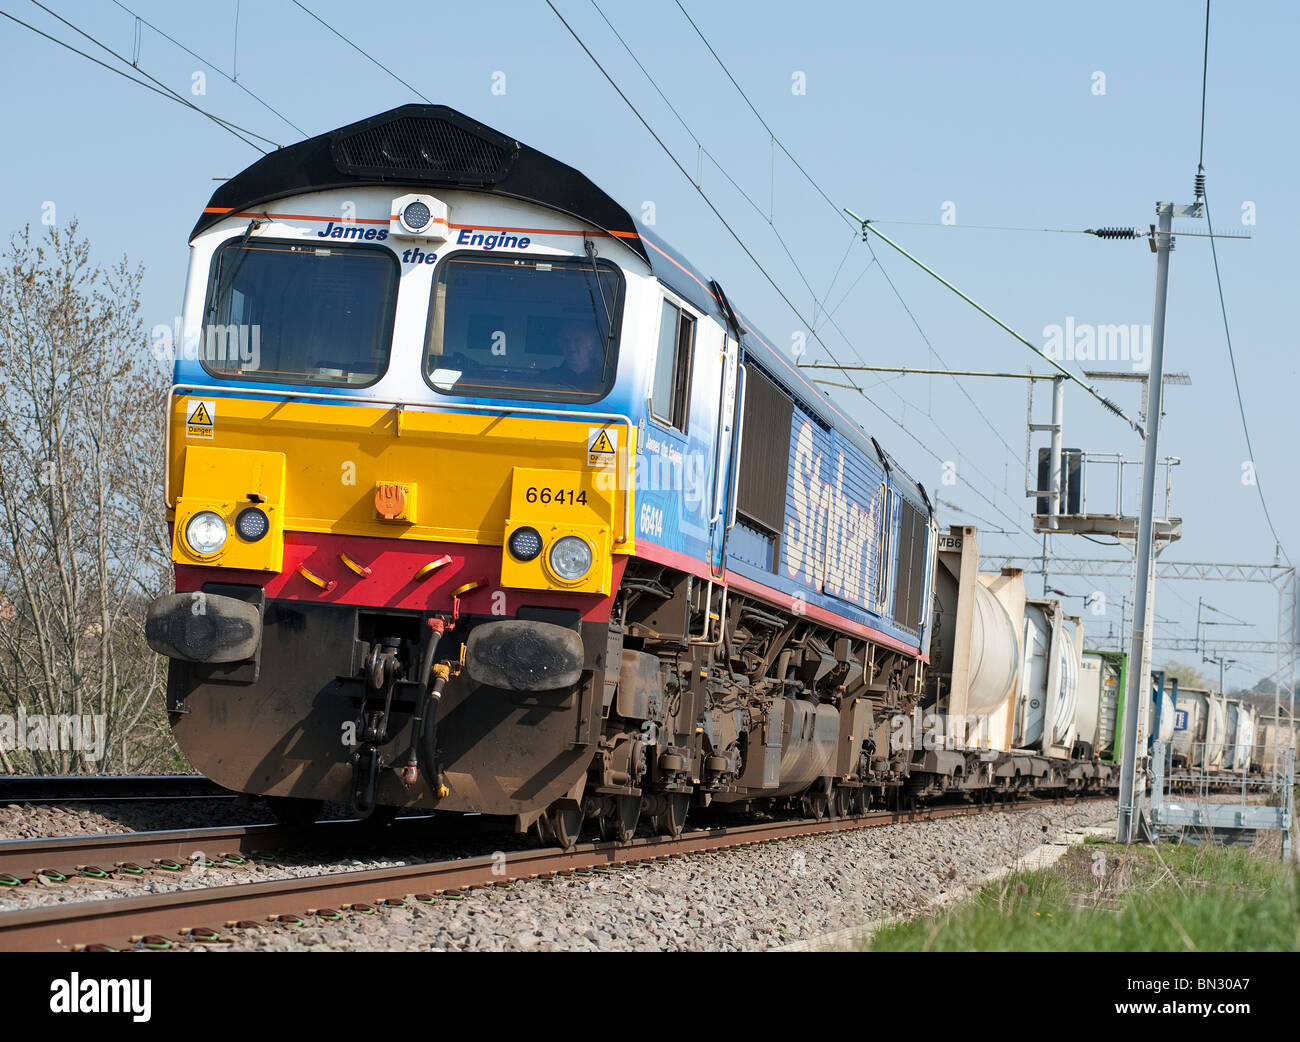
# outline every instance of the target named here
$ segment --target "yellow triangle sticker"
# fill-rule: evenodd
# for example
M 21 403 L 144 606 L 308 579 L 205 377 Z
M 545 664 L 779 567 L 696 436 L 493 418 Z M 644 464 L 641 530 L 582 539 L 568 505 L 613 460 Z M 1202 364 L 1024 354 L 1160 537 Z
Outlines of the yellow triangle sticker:
M 592 445 L 589 451 L 594 454 L 614 454 L 615 451 L 607 434 L 604 430 L 601 430 L 598 436 Z
M 188 421 L 189 424 L 200 426 L 213 426 L 212 421 L 207 411 L 205 403 L 200 402 L 198 406 Z

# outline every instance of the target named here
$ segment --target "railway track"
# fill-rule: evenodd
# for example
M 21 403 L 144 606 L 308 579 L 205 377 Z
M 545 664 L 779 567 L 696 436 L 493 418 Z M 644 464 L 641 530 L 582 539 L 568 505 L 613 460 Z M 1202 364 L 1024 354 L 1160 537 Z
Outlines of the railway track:
M 276 825 L 255 825 L 229 828 L 206 828 L 0 841 L 0 885 L 16 885 L 11 881 L 39 875 L 59 881 L 61 877 L 101 878 L 105 874 L 121 872 L 125 865 L 129 873 L 146 866 L 150 868 L 166 863 L 187 867 L 198 854 L 212 858 L 252 858 L 264 853 L 280 850 L 305 837 L 308 830 L 296 830 Z M 345 823 L 323 823 L 322 830 L 332 825 Z
M 139 875 L 141 871 L 177 871 L 205 858 L 209 863 L 238 865 L 251 860 L 272 860 L 286 852 L 328 852 L 431 840 L 448 842 L 508 827 L 503 818 L 458 817 L 434 820 L 428 817 L 400 818 L 379 829 L 359 820 L 322 821 L 306 827 L 275 824 L 130 832 L 0 841 L 0 887 L 13 886 L 40 876 L 57 881 L 78 877 L 100 879 L 108 875 Z
M 644 837 L 624 844 L 582 843 L 571 849 L 527 849 L 501 854 L 251 883 L 178 890 L 124 899 L 86 901 L 0 913 L 0 951 L 166 949 L 185 939 L 216 943 L 233 940 L 235 930 L 257 928 L 266 923 L 305 923 L 312 919 L 333 920 L 348 912 L 369 914 L 384 906 L 402 906 L 410 900 L 427 903 L 468 891 L 575 873 L 630 867 L 649 861 L 880 826 L 1107 800 L 1101 797 L 1025 801 L 1010 805 L 933 807 L 908 811 L 871 811 L 854 818 L 807 819 L 703 828 L 676 837 Z M 191 830 L 188 840 L 170 836 L 172 854 L 159 855 L 181 862 L 178 850 L 201 839 L 211 851 L 216 833 L 226 833 L 225 844 L 265 845 L 272 836 L 296 841 L 308 830 L 314 839 L 320 826 L 290 835 L 276 825 L 236 830 Z M 137 859 L 150 857 L 144 834 L 92 838 L 118 842 Z M 101 861 L 117 852 L 106 842 L 100 849 Z M 4 862 L 5 845 L 0 844 L 0 870 L 17 873 Z M 39 861 L 42 851 L 29 850 L 21 855 Z
M 0 777 L 0 804 L 84 802 L 105 802 L 210 799 L 236 800 L 238 794 L 223 788 L 201 775 L 74 776 L 22 776 Z

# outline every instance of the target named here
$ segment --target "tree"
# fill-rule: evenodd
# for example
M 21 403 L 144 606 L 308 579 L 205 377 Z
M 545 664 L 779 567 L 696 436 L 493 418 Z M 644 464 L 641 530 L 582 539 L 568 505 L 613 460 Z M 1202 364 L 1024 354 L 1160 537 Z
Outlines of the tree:
M 1188 687 L 1196 689 L 1212 690 L 1217 687 L 1217 681 L 1213 680 L 1191 666 L 1170 660 L 1161 667 L 1165 672 L 1167 676 L 1177 679 L 1180 687 Z
M 160 766 L 173 747 L 156 739 L 166 733 L 162 700 L 166 668 L 143 640 L 143 619 L 148 600 L 166 588 L 170 555 L 160 493 L 163 461 L 162 412 L 168 377 L 146 350 L 138 293 L 144 271 L 123 259 L 107 270 L 92 262 L 90 245 L 74 222 L 34 242 L 29 228 L 14 236 L 0 260 L 0 377 L 4 398 L 0 421 L 0 714 L 0 769 L 50 772 L 128 770 Z M 25 748 L 12 748 L 24 722 L 28 725 Z M 44 736 L 31 734 L 34 721 L 46 724 Z

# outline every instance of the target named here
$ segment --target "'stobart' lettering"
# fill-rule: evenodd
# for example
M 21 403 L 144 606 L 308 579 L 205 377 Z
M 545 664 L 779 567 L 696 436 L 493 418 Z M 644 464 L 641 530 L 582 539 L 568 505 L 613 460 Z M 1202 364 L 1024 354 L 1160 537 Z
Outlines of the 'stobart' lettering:
M 785 531 L 785 555 L 787 572 L 793 579 L 803 575 L 804 580 L 816 588 L 858 604 L 865 604 L 871 546 L 874 536 L 879 505 L 873 498 L 864 509 L 844 494 L 845 454 L 840 452 L 836 461 L 834 482 L 822 480 L 822 454 L 816 453 L 812 423 L 805 420 L 795 442 L 790 495 L 792 517 L 787 520 Z

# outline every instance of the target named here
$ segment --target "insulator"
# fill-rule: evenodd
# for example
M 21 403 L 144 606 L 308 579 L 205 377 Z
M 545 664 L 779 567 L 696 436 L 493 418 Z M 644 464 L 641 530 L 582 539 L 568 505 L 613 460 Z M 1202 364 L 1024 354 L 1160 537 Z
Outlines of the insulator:
M 1203 200 L 1205 193 L 1205 186 L 1206 178 L 1203 171 L 1199 171 L 1195 176 L 1194 193 L 1194 199 L 1198 201 Z
M 1087 232 L 1103 239 L 1134 239 L 1138 237 L 1139 233 L 1137 229 L 1131 228 L 1100 228 L 1098 229 L 1088 229 Z

